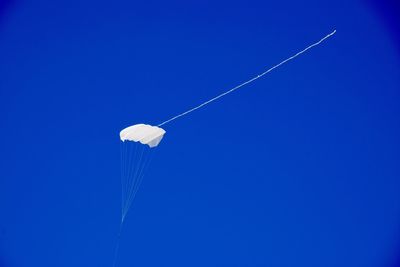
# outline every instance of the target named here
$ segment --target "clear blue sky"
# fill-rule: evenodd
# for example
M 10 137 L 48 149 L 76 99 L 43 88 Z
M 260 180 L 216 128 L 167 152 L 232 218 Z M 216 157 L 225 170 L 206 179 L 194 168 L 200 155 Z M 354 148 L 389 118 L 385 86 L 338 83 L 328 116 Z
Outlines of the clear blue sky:
M 0 9 L 0 267 L 50 267 L 111 266 L 120 216 L 120 186 L 119 131 L 126 126 L 137 123 L 157 124 L 255 75 L 336 29 L 338 33 L 327 42 L 254 83 L 205 108 L 165 126 L 166 133 L 128 216 L 122 238 L 118 266 L 273 266 L 363 266 L 398 266 L 400 262 L 400 138 L 400 50 L 396 6 L 364 1 L 94 1 L 42 1 L 2 0 Z

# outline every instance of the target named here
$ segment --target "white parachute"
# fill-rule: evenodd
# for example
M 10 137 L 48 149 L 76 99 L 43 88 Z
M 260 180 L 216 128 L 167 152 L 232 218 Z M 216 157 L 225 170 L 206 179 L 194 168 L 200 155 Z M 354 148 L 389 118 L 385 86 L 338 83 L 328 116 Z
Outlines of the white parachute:
M 165 130 L 159 127 L 146 124 L 136 124 L 123 129 L 120 133 L 121 147 L 121 185 L 122 189 L 121 216 L 120 227 L 115 248 L 113 266 L 116 266 L 122 229 L 123 224 L 129 209 L 135 197 L 146 171 L 150 164 L 152 158 L 152 154 L 154 150 L 159 144 L 166 132 Z
M 124 129 L 120 132 L 121 146 L 121 176 L 122 198 L 122 210 L 121 223 L 123 222 L 140 185 L 151 160 L 152 152 L 158 145 L 166 132 L 165 130 L 159 127 L 146 124 L 135 124 L 137 125 L 130 126 Z

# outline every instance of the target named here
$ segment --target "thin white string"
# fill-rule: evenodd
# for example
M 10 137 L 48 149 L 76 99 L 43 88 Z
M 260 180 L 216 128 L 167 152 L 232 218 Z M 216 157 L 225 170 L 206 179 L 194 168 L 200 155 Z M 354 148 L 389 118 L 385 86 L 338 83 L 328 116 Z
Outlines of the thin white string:
M 132 203 L 135 198 L 141 184 L 144 176 L 150 164 L 152 158 L 151 156 L 152 152 L 151 154 L 151 149 L 148 155 L 147 154 L 147 159 L 143 166 L 141 174 L 138 176 L 136 185 L 133 192 L 132 193 L 129 202 L 128 200 L 128 205 L 125 212 L 125 215 L 124 215 L 122 220 L 124 220 L 129 210 Z
M 166 124 L 178 118 L 186 115 L 222 97 L 233 92 L 234 91 L 260 78 L 275 69 L 302 54 L 308 50 L 318 45 L 336 33 L 336 29 L 334 31 L 324 37 L 317 42 L 310 45 L 304 49 L 290 57 L 284 60 L 260 74 L 247 81 L 243 82 L 242 84 L 238 85 L 235 87 L 201 104 L 190 109 L 171 118 L 159 124 L 158 126 L 161 126 Z
M 134 189 L 135 185 L 137 182 L 137 175 L 138 169 L 140 169 L 142 165 L 142 161 L 145 148 L 145 146 L 140 146 L 142 147 L 141 152 L 135 153 L 135 157 L 132 159 L 134 160 L 129 163 L 130 164 L 134 167 L 130 173 L 129 175 L 130 179 L 130 183 L 128 184 L 126 197 L 125 201 L 125 205 L 123 209 L 122 217 L 122 221 L 124 219 L 127 213 L 128 209 L 129 203 L 131 200 L 131 194 Z M 135 151 L 139 151 L 137 143 L 135 146 Z M 137 156 L 140 154 L 139 159 Z

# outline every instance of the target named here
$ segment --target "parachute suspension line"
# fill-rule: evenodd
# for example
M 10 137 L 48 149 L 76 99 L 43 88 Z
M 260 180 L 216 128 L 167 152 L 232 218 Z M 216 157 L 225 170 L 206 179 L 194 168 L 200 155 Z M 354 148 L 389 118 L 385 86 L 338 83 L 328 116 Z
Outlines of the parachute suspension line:
M 121 193 L 122 191 L 121 200 L 121 207 L 123 207 L 125 194 L 124 183 L 125 185 L 125 151 L 126 147 L 125 147 L 123 142 L 121 142 L 120 145 L 120 152 L 121 170 Z
M 155 149 L 151 149 L 150 147 L 150 152 L 147 154 L 146 159 L 139 174 L 136 180 L 136 183 L 132 192 L 127 202 L 128 206 L 126 207 L 125 216 L 128 211 L 129 210 L 132 203 L 140 186 L 143 179 L 147 170 L 150 165 L 152 158 L 153 153 L 151 152 Z
M 123 214 L 123 209 L 126 198 L 128 184 L 130 183 L 130 177 L 129 173 L 131 172 L 130 170 L 132 167 L 131 161 L 132 155 L 137 151 L 133 151 L 130 145 L 126 142 L 122 142 L 123 157 L 124 165 L 122 170 L 121 170 L 123 189 L 122 187 L 122 192 L 123 198 L 121 208 L 121 214 Z
M 131 182 L 131 176 L 132 168 L 135 166 L 132 164 L 132 160 L 134 160 L 136 153 L 137 148 L 135 145 L 135 149 L 132 149 L 131 145 L 127 142 L 123 142 L 123 150 L 124 156 L 123 154 L 124 160 L 123 158 L 124 163 L 124 167 L 121 171 L 123 183 L 123 187 L 122 191 L 123 197 L 122 206 L 122 215 L 123 213 L 123 208 L 125 204 L 128 187 Z
M 242 83 L 227 91 L 222 93 L 207 101 L 186 111 L 175 116 L 157 125 L 160 127 L 176 119 L 186 115 L 196 110 L 201 108 L 206 105 L 211 103 L 212 102 L 217 100 L 222 97 L 229 94 L 238 89 L 260 78 L 273 70 L 304 53 L 308 50 L 318 45 L 336 33 L 336 30 L 333 31 L 318 41 L 312 44 L 300 51 L 288 58 L 275 65 L 267 70 L 256 76 Z
M 130 203 L 132 199 L 132 193 L 135 189 L 138 181 L 138 171 L 142 169 L 144 164 L 143 163 L 143 156 L 145 147 L 143 145 L 142 151 L 141 151 L 139 160 L 137 161 L 137 165 L 135 169 L 134 173 L 132 176 L 133 178 L 130 186 L 129 186 L 127 195 L 124 210 L 123 217 L 124 219 L 126 215 L 130 205 Z
M 125 175 L 126 183 L 124 189 L 125 193 L 124 194 L 124 199 L 122 207 L 121 223 L 122 222 L 125 215 L 125 210 L 127 199 L 131 185 L 132 185 L 135 178 L 133 175 L 132 175 L 140 163 L 141 162 L 137 160 L 138 150 L 139 150 L 137 145 L 134 145 L 130 142 L 125 142 L 128 150 L 127 160 L 127 171 Z
M 122 149 L 121 155 L 123 163 L 121 168 L 122 193 L 121 218 L 121 223 L 123 223 L 130 207 L 134 199 L 142 181 L 142 180 L 151 161 L 154 148 L 150 148 L 146 145 L 144 145 L 128 141 L 122 143 L 121 149 Z
M 129 174 L 131 166 L 132 149 L 130 149 L 130 145 L 126 142 L 122 142 L 122 157 L 123 166 L 121 171 L 122 191 L 122 204 L 121 206 L 122 208 L 125 201 L 127 192 L 127 186 L 130 180 L 129 179 Z
M 126 150 L 125 160 L 126 160 L 125 172 L 124 174 L 125 178 L 124 191 L 125 191 L 124 196 L 124 204 L 125 204 L 128 188 L 130 181 L 131 177 L 130 173 L 132 172 L 132 168 L 136 167 L 132 164 L 132 158 L 134 161 L 137 151 L 137 147 L 132 147 L 131 143 L 125 142 L 124 141 L 124 145 Z
M 141 168 L 136 175 L 136 178 L 135 183 L 129 196 L 125 213 L 127 213 L 133 201 L 140 186 L 144 176 L 151 161 L 152 157 L 151 158 L 153 149 L 149 148 L 147 148 L 145 158 L 143 162 L 143 164 L 141 164 Z
M 138 154 L 142 154 L 137 151 L 139 150 L 137 145 L 134 145 L 135 149 L 134 150 L 133 156 L 132 158 L 132 154 L 129 160 L 128 163 L 130 167 L 128 172 L 127 175 L 128 182 L 126 186 L 125 193 L 125 202 L 123 208 L 123 215 L 124 213 L 124 209 L 126 205 L 127 196 L 129 195 L 130 189 L 132 185 L 134 182 L 135 177 L 136 176 L 132 175 L 140 165 L 140 159 L 138 160 L 137 158 Z M 133 145 L 132 144 L 128 142 L 127 145 L 131 147 Z
M 135 165 L 135 167 L 130 174 L 131 178 L 130 183 L 127 190 L 127 194 L 124 208 L 122 220 L 124 219 L 126 215 L 128 210 L 127 208 L 129 205 L 130 200 L 131 202 L 131 194 L 134 189 L 135 185 L 137 182 L 138 177 L 137 174 L 138 170 L 142 168 L 143 162 L 143 155 L 145 150 L 145 146 L 142 146 L 141 152 L 137 154 L 141 154 L 140 155 L 138 160 L 135 156 L 134 160 L 135 162 L 131 165 Z
M 124 218 L 125 217 L 128 211 L 130 204 L 132 201 L 133 200 L 132 195 L 137 185 L 139 177 L 138 174 L 143 168 L 145 161 L 146 163 L 147 153 L 146 146 L 143 145 L 142 148 L 140 155 L 140 157 L 134 173 L 132 176 L 134 179 L 132 179 L 132 182 L 129 188 L 124 214 Z

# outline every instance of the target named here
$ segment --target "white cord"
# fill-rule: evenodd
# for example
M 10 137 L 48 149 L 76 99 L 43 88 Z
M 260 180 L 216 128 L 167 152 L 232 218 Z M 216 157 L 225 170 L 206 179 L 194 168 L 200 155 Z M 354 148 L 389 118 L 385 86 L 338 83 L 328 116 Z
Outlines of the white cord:
M 249 80 L 223 93 L 201 104 L 190 109 L 171 118 L 159 124 L 158 126 L 161 126 L 166 124 L 178 118 L 188 114 L 224 96 L 231 93 L 236 90 L 260 78 L 276 68 L 284 64 L 302 54 L 308 50 L 318 45 L 336 33 L 336 29 L 334 31 L 324 37 L 317 42 L 310 45 L 304 49 L 290 57 L 286 59 L 281 62 Z

